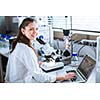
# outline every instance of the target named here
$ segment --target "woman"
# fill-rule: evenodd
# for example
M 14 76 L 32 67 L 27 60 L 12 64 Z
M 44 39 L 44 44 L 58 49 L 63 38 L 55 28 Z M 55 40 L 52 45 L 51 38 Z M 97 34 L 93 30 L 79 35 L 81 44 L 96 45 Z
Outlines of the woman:
M 17 37 L 12 46 L 12 50 L 10 55 L 9 58 L 6 71 L 5 81 L 10 82 L 21 82 L 19 83 L 23 82 L 27 82 L 25 83 L 30 82 L 30 83 L 33 82 L 52 82 L 59 81 L 68 80 L 75 77 L 75 74 L 73 73 L 66 74 L 65 76 L 59 76 L 48 74 L 43 72 L 39 66 L 38 59 L 35 51 L 32 45 L 32 41 L 35 39 L 38 34 L 38 25 L 36 21 L 36 20 L 29 18 L 25 18 L 27 19 L 24 19 L 19 28 L 19 33 Z

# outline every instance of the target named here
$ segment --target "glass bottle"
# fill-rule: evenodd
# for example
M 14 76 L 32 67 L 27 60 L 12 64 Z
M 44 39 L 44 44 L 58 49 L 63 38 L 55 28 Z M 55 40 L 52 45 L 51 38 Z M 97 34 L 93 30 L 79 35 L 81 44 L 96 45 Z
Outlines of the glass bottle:
M 77 66 L 79 62 L 78 59 L 78 57 L 77 52 L 73 52 L 72 54 L 71 63 L 72 66 Z

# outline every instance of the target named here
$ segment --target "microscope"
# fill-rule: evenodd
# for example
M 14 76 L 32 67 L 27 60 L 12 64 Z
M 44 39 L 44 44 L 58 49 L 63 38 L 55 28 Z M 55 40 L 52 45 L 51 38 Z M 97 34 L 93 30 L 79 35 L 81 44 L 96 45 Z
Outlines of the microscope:
M 66 57 L 64 58 L 63 54 L 67 53 L 69 55 L 70 55 L 69 52 L 65 52 L 63 53 L 63 51 L 54 49 L 54 48 L 49 45 L 50 44 L 45 42 L 40 38 L 36 38 L 36 41 L 38 41 L 37 45 L 38 44 L 37 48 L 38 46 L 39 50 L 38 48 L 38 53 L 43 59 L 43 63 L 40 67 L 45 71 L 49 71 L 58 69 L 63 68 L 65 64 L 64 64 L 63 60 L 64 61 Z
M 39 49 L 38 52 L 39 55 L 45 58 L 45 61 L 55 60 L 55 62 L 60 62 L 57 60 L 59 57 L 59 60 L 62 53 L 62 51 L 61 50 L 57 50 L 50 46 L 49 43 L 45 43 L 42 39 L 38 38 L 35 39 L 41 44 Z

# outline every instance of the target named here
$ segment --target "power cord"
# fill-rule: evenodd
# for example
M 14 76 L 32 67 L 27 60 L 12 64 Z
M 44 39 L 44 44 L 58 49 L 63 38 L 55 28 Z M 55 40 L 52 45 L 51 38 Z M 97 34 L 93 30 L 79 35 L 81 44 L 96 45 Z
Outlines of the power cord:
M 94 51 L 95 55 L 94 56 L 96 60 L 96 48 L 93 46 L 88 46 Z M 78 51 L 77 53 L 79 57 L 80 52 L 83 48 L 87 46 L 88 45 L 83 45 Z

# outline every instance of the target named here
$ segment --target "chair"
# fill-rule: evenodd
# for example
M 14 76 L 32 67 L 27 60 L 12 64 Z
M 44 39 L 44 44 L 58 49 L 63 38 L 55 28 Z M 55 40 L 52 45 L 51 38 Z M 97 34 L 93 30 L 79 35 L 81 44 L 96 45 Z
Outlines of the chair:
M 0 66 L 0 83 L 3 83 L 4 81 L 3 77 L 3 73 L 2 66 Z
M 4 73 L 2 64 L 1 55 L 0 56 L 0 83 L 4 83 Z

